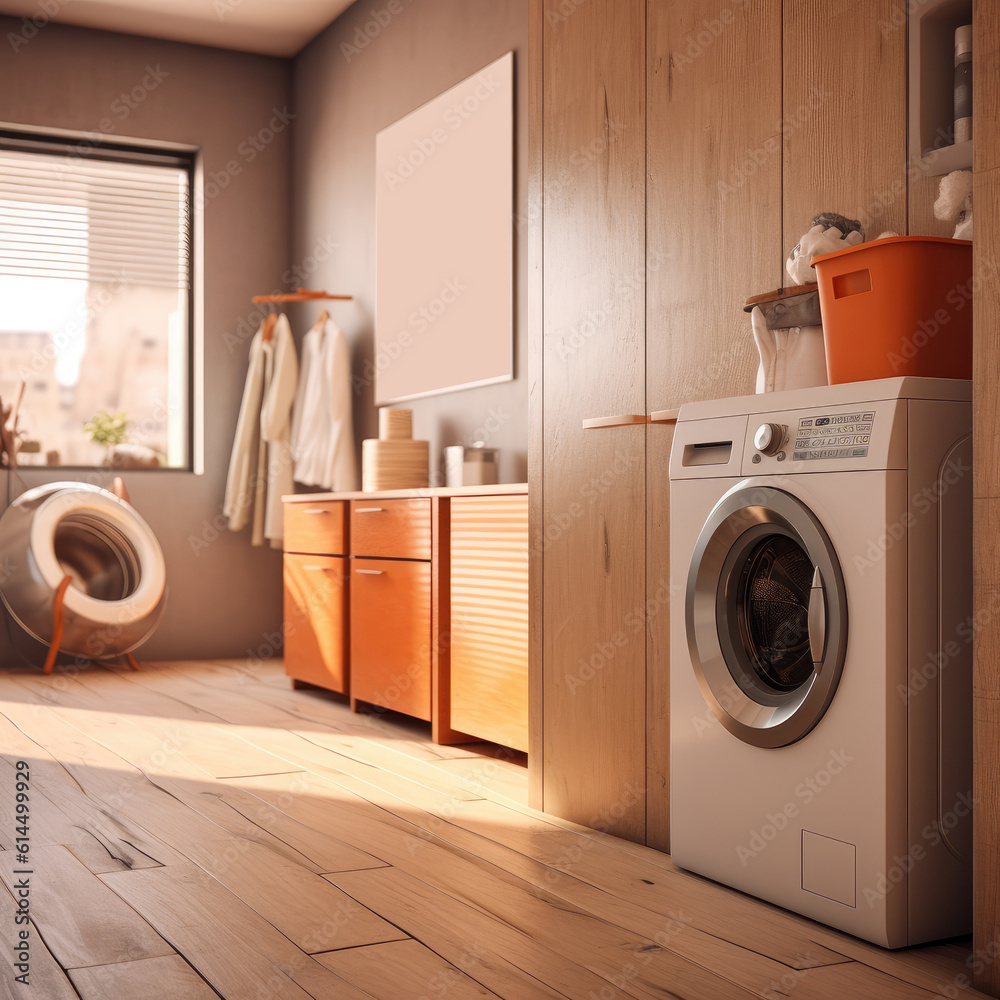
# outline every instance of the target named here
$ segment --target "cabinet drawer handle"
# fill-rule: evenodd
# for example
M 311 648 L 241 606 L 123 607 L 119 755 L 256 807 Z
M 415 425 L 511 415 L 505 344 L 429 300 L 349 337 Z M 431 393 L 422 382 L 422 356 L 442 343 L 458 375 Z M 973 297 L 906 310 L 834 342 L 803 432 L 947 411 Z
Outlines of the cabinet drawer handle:
M 307 571 L 314 571 L 325 572 L 331 568 L 326 566 L 320 565 L 308 565 L 303 567 Z
M 647 416 L 644 414 L 632 414 L 593 418 L 587 418 L 583 420 L 583 429 L 592 429 L 610 427 L 638 425 L 643 425 L 647 423 Z
M 330 513 L 330 511 L 323 509 L 308 509 L 302 511 L 301 514 L 312 515 L 326 515 Z
M 359 514 L 363 514 L 380 512 L 384 512 L 384 508 L 376 507 L 370 507 L 368 508 L 356 508 L 354 513 Z
M 385 571 L 368 569 L 356 569 L 355 572 L 362 575 L 384 575 Z

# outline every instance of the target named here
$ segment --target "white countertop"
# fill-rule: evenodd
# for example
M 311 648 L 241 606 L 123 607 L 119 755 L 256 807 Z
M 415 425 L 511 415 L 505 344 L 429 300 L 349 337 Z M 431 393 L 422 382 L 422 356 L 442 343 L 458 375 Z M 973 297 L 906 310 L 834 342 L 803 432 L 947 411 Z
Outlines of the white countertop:
M 286 495 L 282 497 L 282 501 L 288 503 L 336 500 L 397 499 L 407 499 L 427 497 L 450 497 L 516 495 L 528 494 L 528 483 L 453 487 L 431 487 L 365 492 L 315 492 Z

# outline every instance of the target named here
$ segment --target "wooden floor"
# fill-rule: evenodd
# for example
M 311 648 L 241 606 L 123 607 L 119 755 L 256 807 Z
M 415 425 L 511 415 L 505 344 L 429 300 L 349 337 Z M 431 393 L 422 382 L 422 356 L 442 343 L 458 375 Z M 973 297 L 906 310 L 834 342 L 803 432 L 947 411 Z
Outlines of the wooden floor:
M 49 1000 L 209 1000 L 359 1000 L 604 998 L 915 998 L 979 996 L 968 989 L 968 942 L 891 954 L 673 868 L 667 856 L 529 810 L 523 757 L 483 755 L 491 747 L 435 747 L 422 723 L 354 714 L 322 692 L 292 691 L 278 663 L 147 664 L 140 674 L 96 668 L 53 678 L 4 668 L 0 676 L 0 877 L 9 891 L 0 891 L 0 996 Z M 17 856 L 15 783 L 22 760 L 29 768 L 30 850 L 27 864 Z M 30 986 L 16 983 L 12 943 L 19 929 L 28 929 Z M 18 883 L 28 882 L 31 925 L 16 925 Z

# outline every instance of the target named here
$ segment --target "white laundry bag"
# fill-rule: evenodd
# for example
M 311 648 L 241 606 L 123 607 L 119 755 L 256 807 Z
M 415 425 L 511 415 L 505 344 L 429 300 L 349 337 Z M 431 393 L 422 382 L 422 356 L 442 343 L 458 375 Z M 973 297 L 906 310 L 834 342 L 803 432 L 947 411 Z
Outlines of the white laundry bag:
M 752 328 L 760 359 L 756 382 L 756 393 L 828 385 L 828 378 L 822 325 L 769 329 L 764 315 L 759 306 L 755 306 L 751 313 Z

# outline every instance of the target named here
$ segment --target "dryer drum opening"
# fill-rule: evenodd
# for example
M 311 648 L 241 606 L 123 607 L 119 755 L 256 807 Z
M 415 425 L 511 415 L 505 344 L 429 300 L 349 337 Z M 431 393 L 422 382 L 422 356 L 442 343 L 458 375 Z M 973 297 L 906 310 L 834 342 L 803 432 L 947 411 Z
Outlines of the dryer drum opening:
M 64 572 L 71 576 L 76 587 L 95 599 L 110 601 L 122 600 L 134 593 L 140 578 L 140 568 L 138 556 L 132 543 L 116 526 L 105 519 L 88 512 L 68 515 L 61 520 L 55 530 L 53 544 L 57 561 Z

